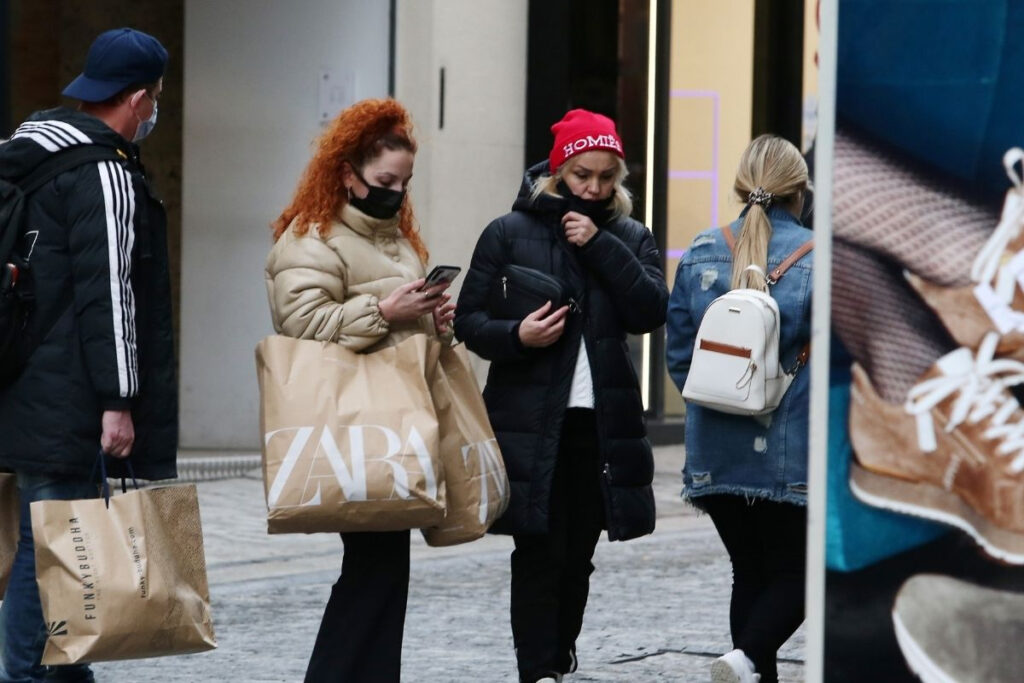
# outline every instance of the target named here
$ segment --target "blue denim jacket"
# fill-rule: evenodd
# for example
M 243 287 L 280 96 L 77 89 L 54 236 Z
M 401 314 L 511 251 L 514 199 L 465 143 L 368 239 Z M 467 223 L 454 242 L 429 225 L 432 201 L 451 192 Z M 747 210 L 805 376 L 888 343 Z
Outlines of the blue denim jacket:
M 685 436 L 684 496 L 699 505 L 699 496 L 725 493 L 806 505 L 807 476 L 809 371 L 803 367 L 788 390 L 776 412 L 765 416 L 751 417 L 733 415 L 687 404 Z M 709 303 L 730 289 L 732 256 L 719 227 L 700 233 L 679 263 L 670 301 L 667 324 L 667 366 L 675 385 L 681 390 L 687 378 L 697 330 Z M 812 280 L 812 251 L 792 266 L 771 290 L 781 314 L 780 347 L 783 367 L 790 367 L 810 336 Z M 773 206 L 767 213 L 774 229 L 768 246 L 768 271 L 773 268 L 809 239 L 813 234 L 788 212 Z M 733 234 L 739 237 L 741 219 L 732 223 Z

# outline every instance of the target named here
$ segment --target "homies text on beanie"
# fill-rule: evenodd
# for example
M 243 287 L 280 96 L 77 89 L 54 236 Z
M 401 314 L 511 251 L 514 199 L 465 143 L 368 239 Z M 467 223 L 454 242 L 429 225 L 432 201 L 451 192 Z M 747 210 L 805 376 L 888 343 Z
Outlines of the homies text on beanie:
M 582 109 L 572 109 L 562 119 L 550 127 L 554 137 L 554 144 L 549 156 L 550 171 L 554 173 L 567 159 L 582 153 L 595 150 L 606 150 L 624 158 L 621 140 L 616 131 L 614 122 L 605 116 Z

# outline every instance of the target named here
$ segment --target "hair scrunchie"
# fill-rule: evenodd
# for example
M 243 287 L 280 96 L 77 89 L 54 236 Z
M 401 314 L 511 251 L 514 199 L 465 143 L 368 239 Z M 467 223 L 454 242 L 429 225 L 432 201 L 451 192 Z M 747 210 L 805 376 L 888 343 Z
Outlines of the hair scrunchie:
M 759 205 L 766 211 L 772 204 L 775 196 L 773 193 L 767 191 L 762 187 L 759 186 L 748 194 L 748 204 Z

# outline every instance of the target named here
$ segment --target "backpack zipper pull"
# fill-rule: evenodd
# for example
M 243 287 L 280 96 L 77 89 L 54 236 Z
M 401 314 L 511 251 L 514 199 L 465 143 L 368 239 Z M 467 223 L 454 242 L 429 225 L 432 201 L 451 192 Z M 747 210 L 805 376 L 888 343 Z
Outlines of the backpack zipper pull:
M 503 296 L 507 301 L 508 296 L 507 293 L 507 280 L 508 280 L 507 276 L 502 276 L 501 280 L 502 284 Z

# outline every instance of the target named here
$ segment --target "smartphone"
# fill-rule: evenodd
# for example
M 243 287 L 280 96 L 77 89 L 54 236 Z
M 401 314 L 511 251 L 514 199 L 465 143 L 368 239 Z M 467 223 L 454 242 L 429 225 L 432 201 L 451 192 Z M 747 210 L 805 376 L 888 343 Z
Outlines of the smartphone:
M 461 271 L 461 267 L 453 266 L 439 265 L 434 267 L 426 277 L 426 281 L 423 287 L 425 289 L 447 282 L 452 282 L 458 276 Z

